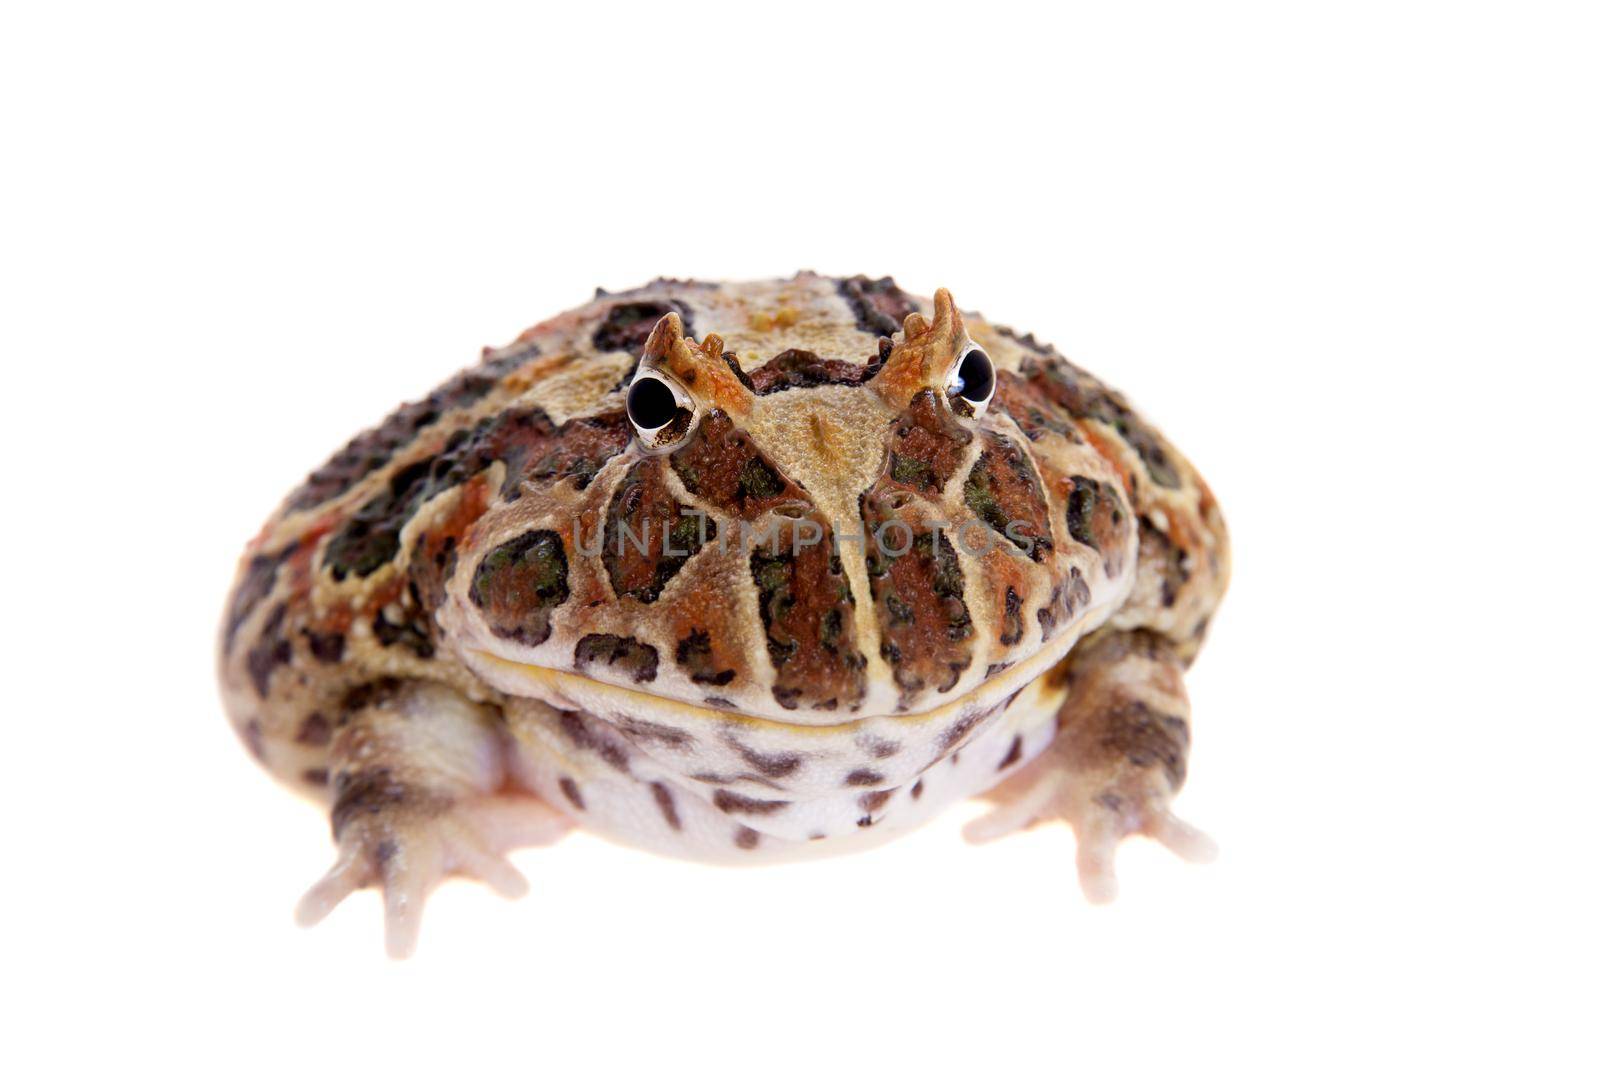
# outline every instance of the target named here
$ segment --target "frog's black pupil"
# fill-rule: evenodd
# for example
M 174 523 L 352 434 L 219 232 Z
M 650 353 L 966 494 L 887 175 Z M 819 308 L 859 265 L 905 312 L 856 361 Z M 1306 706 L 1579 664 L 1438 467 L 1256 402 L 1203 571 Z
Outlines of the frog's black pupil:
M 988 355 L 980 349 L 971 349 L 962 359 L 957 371 L 960 386 L 959 395 L 973 404 L 980 404 L 988 400 L 993 391 L 995 383 L 994 369 Z
M 628 414 L 633 423 L 643 429 L 655 429 L 670 424 L 676 413 L 677 404 L 673 393 L 663 382 L 654 378 L 641 378 L 633 383 L 629 391 L 627 402 Z

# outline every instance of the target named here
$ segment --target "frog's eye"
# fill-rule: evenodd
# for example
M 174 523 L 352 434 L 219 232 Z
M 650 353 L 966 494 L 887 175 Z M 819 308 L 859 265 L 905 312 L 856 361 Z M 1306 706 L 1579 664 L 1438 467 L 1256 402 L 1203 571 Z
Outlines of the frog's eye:
M 694 416 L 694 404 L 692 398 L 673 382 L 650 371 L 641 369 L 630 386 L 626 403 L 628 416 L 641 444 L 648 450 L 665 450 L 679 443 L 686 435 Z
M 947 395 L 954 411 L 977 419 L 983 415 L 996 389 L 996 375 L 991 359 L 983 349 L 969 342 L 953 369 L 946 388 Z

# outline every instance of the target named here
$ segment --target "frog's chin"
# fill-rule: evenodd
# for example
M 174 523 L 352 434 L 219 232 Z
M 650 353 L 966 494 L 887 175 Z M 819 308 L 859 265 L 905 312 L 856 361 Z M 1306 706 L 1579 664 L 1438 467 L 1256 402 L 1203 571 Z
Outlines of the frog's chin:
M 464 649 L 466 663 L 478 677 L 507 695 L 537 700 L 561 710 L 582 710 L 614 722 L 632 720 L 668 724 L 695 720 L 810 733 L 832 730 L 851 731 L 865 723 L 890 721 L 901 726 L 927 725 L 990 712 L 1010 704 L 1025 691 L 1057 708 L 1064 694 L 1061 672 L 1048 670 L 1061 661 L 1061 650 L 1050 645 L 945 703 L 912 712 L 866 708 L 844 720 L 809 722 L 780 719 L 743 709 L 708 706 L 599 680 L 589 676 L 509 659 L 483 649 Z

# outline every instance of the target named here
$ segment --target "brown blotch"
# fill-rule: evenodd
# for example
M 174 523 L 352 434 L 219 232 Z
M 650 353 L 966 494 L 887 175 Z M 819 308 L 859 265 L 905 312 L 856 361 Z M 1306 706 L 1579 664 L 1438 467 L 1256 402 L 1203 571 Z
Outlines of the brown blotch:
M 925 389 L 915 395 L 907 409 L 892 425 L 884 471 L 874 489 L 881 490 L 897 487 L 914 491 L 929 499 L 936 499 L 953 473 L 960 465 L 973 435 L 939 401 L 932 389 Z
M 740 827 L 734 836 L 734 844 L 739 848 L 745 850 L 752 850 L 759 846 L 760 840 L 760 833 L 748 827 Z
M 302 772 L 302 780 L 308 784 L 315 786 L 327 786 L 329 779 L 329 769 L 320 767 L 308 769 Z
M 402 782 L 389 767 L 373 767 L 337 774 L 334 784 L 337 796 L 331 815 L 334 838 L 338 840 L 347 824 L 358 817 L 375 815 L 396 807 L 403 807 L 431 813 L 445 810 L 450 805 L 447 800 Z
M 778 675 L 772 691 L 779 705 L 792 709 L 803 705 L 824 710 L 858 706 L 865 693 L 865 657 L 856 650 L 853 613 L 854 598 L 833 543 L 833 533 L 819 513 L 813 512 L 807 524 L 797 524 L 779 531 L 777 552 L 758 547 L 750 556 L 751 573 L 758 590 L 759 609 L 767 637 L 767 650 Z M 796 547 L 798 530 L 823 528 L 823 542 Z
M 1002 623 L 999 640 L 1002 645 L 1011 645 L 1017 643 L 1023 637 L 1024 625 L 1021 612 L 1022 600 L 1014 587 L 1008 586 L 1005 593 Z
M 865 533 L 866 566 L 881 636 L 880 653 L 892 667 L 896 683 L 908 698 L 931 686 L 944 693 L 953 688 L 970 662 L 974 627 L 964 599 L 964 581 L 956 552 L 941 530 L 917 532 L 913 526 L 896 517 L 893 502 L 895 491 L 876 487 L 864 495 L 859 506 Z
M 1042 638 L 1048 640 L 1062 623 L 1069 621 L 1090 604 L 1092 594 L 1079 568 L 1073 565 L 1069 570 L 1068 576 L 1052 588 L 1049 599 L 1036 612 L 1041 626 Z
M 675 312 L 680 316 L 685 335 L 693 335 L 693 316 L 688 306 L 677 300 L 646 300 L 613 304 L 593 335 L 593 345 L 600 352 L 621 351 L 637 355 L 657 322 L 667 314 Z
M 456 375 L 419 402 L 407 403 L 392 413 L 377 427 L 357 435 L 315 472 L 287 500 L 288 511 L 309 509 L 341 495 L 363 478 L 387 464 L 390 459 L 425 428 L 437 422 L 445 412 L 470 405 L 483 398 L 500 380 L 538 354 L 537 345 L 517 345 L 499 354 L 486 349 L 484 362 Z
M 302 720 L 294 739 L 299 744 L 314 747 L 319 747 L 327 744 L 331 738 L 332 728 L 326 717 L 319 712 L 313 712 Z
M 558 781 L 558 786 L 565 797 L 572 806 L 581 811 L 587 809 L 578 785 L 572 778 L 563 776 Z
M 1180 717 L 1155 713 L 1145 702 L 1135 700 L 1109 709 L 1105 714 L 1099 740 L 1102 749 L 1122 757 L 1140 768 L 1160 764 L 1170 786 L 1175 790 L 1181 786 L 1186 774 L 1186 756 L 1190 739 L 1188 724 Z
M 881 784 L 884 780 L 884 775 L 868 768 L 859 768 L 851 771 L 845 778 L 843 783 L 847 786 L 859 787 Z
M 1059 355 L 1025 357 L 1018 373 L 1000 372 L 1000 403 L 1017 403 L 1016 397 L 1029 397 L 1077 419 L 1092 419 L 1109 425 L 1137 452 L 1153 482 L 1167 488 L 1181 488 L 1182 476 L 1159 435 L 1130 408 L 1123 397 Z M 1024 400 L 1015 411 L 1008 405 L 1006 409 L 1022 426 L 1028 404 Z
M 609 503 L 603 532 L 602 556 L 613 591 L 620 597 L 631 597 L 643 603 L 653 603 L 682 566 L 716 535 L 716 523 L 707 515 L 682 505 L 668 489 L 663 458 L 653 457 L 641 460 L 630 469 Z
M 342 660 L 346 643 L 345 634 L 340 632 L 322 632 L 306 629 L 303 633 L 312 656 L 321 663 L 336 664 Z
M 803 489 L 784 476 L 747 433 L 737 428 L 727 414 L 719 409 L 713 409 L 702 418 L 697 431 L 690 442 L 671 454 L 671 465 L 686 489 L 717 509 L 732 513 L 745 520 L 751 520 L 780 504 L 796 501 L 810 502 Z
M 919 799 L 923 793 L 924 789 L 924 784 L 923 780 L 919 778 L 914 783 L 910 790 L 910 795 L 913 800 Z
M 996 771 L 1005 770 L 1019 761 L 1022 755 L 1023 747 L 1021 735 L 1016 735 L 1005 755 L 997 766 Z
M 248 652 L 246 658 L 246 669 L 259 696 L 265 698 L 268 694 L 271 674 L 279 667 L 287 665 L 292 661 L 293 651 L 289 640 L 283 633 L 286 610 L 286 604 L 279 602 L 265 620 L 255 643 Z
M 895 284 L 893 278 L 888 276 L 874 280 L 862 275 L 841 279 L 836 283 L 839 294 L 850 306 L 855 317 L 857 328 L 866 333 L 887 337 L 899 330 L 906 315 L 918 308 L 915 301 Z
M 481 559 L 474 574 L 469 595 L 473 604 L 479 608 L 496 636 L 530 645 L 539 645 L 551 635 L 550 616 L 568 598 L 567 559 L 559 534 L 549 530 L 533 530 L 520 535 L 494 548 Z
M 758 395 L 766 395 L 792 388 L 807 388 L 831 384 L 858 385 L 872 378 L 882 366 L 882 359 L 876 353 L 867 364 L 835 359 L 825 359 L 810 351 L 791 348 L 773 357 L 749 373 L 745 380 L 749 388 Z
M 612 634 L 587 634 L 577 642 L 574 655 L 574 667 L 585 674 L 595 665 L 622 671 L 635 683 L 642 684 L 655 680 L 660 655 L 653 646 L 642 643 L 633 638 Z
M 964 499 L 969 508 L 987 525 L 1035 562 L 1040 562 L 1053 551 L 1048 507 L 1042 485 L 1026 451 L 1010 438 L 985 431 L 983 450 L 970 471 L 964 486 Z
M 737 675 L 737 671 L 727 664 L 726 654 L 720 647 L 722 642 L 706 630 L 692 628 L 687 636 L 678 643 L 674 659 L 689 674 L 692 681 L 705 685 L 720 687 L 731 683 Z

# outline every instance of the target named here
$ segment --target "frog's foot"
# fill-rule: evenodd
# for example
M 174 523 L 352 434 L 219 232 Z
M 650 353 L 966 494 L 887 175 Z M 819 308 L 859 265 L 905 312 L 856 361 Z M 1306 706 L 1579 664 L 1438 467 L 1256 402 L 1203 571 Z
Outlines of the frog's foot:
M 989 795 L 998 806 L 965 828 L 968 841 L 985 842 L 1053 817 L 1070 823 L 1077 839 L 1077 868 L 1082 889 L 1089 900 L 1101 904 L 1115 898 L 1114 854 L 1119 842 L 1133 833 L 1152 837 L 1186 860 L 1205 863 L 1216 857 L 1216 847 L 1208 837 L 1170 812 L 1170 804 L 1184 780 L 1189 739 L 1187 699 L 1182 684 L 1182 661 L 1168 641 L 1144 630 L 1096 638 L 1073 652 L 1063 666 L 1068 695 L 1061 712 L 1059 731 L 1050 748 Z
M 523 895 L 528 887 L 525 877 L 504 857 L 513 848 L 553 843 L 571 826 L 566 817 L 533 796 L 505 794 L 450 801 L 426 797 L 403 797 L 398 804 L 376 803 L 349 816 L 338 833 L 339 857 L 329 871 L 301 899 L 295 915 L 305 927 L 319 922 L 356 889 L 378 885 L 384 896 L 387 951 L 394 958 L 408 957 L 415 948 L 425 898 L 438 884 L 453 873 L 477 879 L 510 899 Z
M 1077 871 L 1084 894 L 1092 903 L 1107 903 L 1115 898 L 1117 890 L 1114 868 L 1115 847 L 1126 837 L 1137 833 L 1152 837 L 1189 862 L 1208 862 L 1216 857 L 1216 846 L 1208 836 L 1170 812 L 1171 790 L 1158 774 L 1154 780 L 1148 773 L 1122 774 L 1109 779 L 1074 773 L 1049 752 L 989 796 L 998 806 L 966 826 L 965 835 L 972 843 L 984 843 L 1050 819 L 1060 819 L 1072 825 L 1077 841 Z

